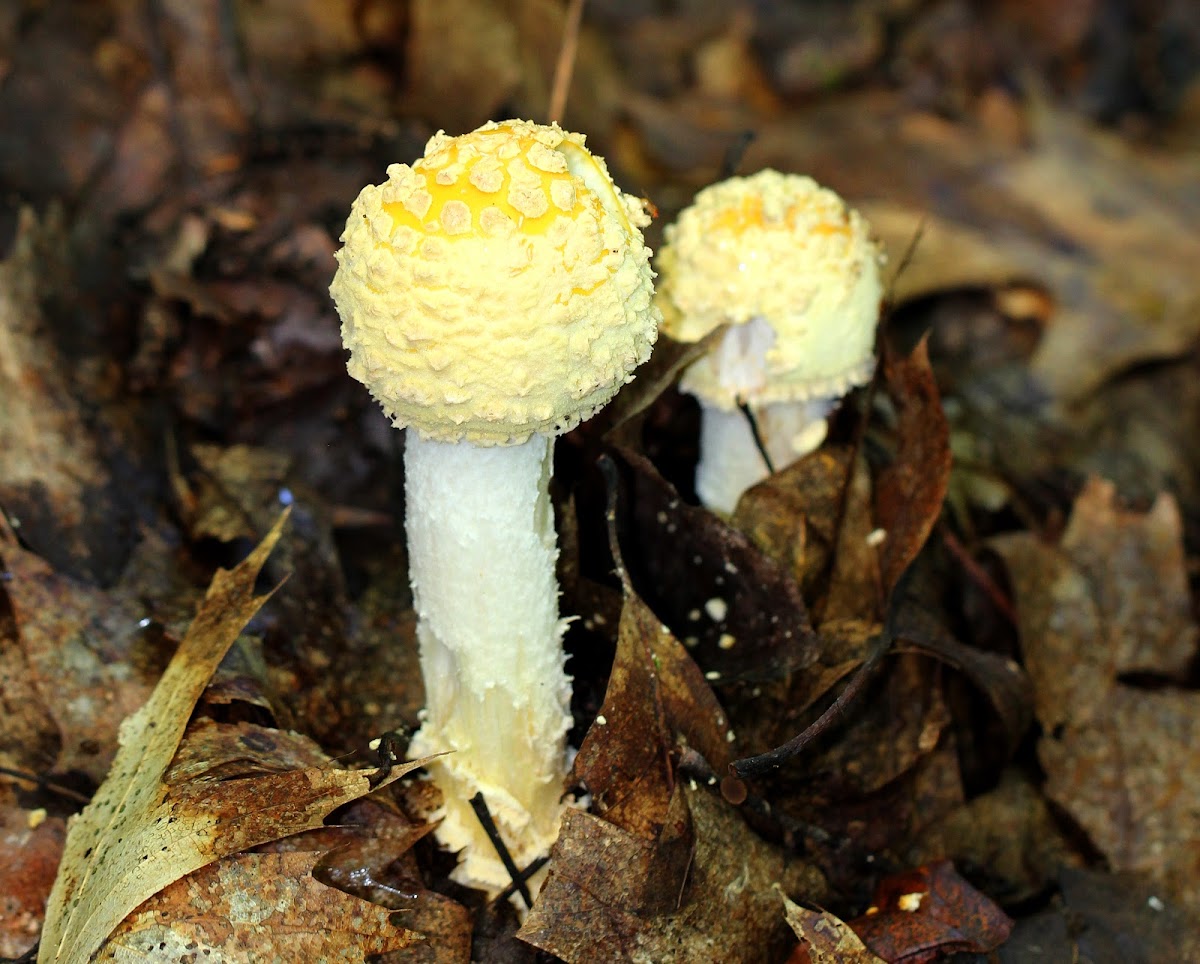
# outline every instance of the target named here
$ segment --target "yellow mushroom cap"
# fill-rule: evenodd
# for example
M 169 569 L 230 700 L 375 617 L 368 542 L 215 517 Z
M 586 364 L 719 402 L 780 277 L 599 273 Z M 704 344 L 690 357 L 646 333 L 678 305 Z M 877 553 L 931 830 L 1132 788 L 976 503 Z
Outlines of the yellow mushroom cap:
M 331 292 L 341 318 L 350 374 L 367 386 L 397 427 L 413 427 L 423 438 L 488 445 L 520 444 L 535 433 L 550 435 L 569 430 L 604 405 L 649 355 L 661 316 L 652 301 L 652 272 L 640 229 L 650 222 L 641 201 L 621 194 L 602 160 L 586 151 L 583 135 L 516 120 L 489 124 L 463 136 L 435 135 L 414 165 L 390 165 L 386 183 L 365 187 L 351 208 Z
M 660 275 L 657 298 L 664 317 L 663 331 L 679 341 L 696 341 L 722 324 L 749 324 L 745 342 L 761 342 L 763 330 L 769 343 L 761 376 L 747 381 L 744 371 L 735 379 L 722 378 L 723 352 L 714 352 L 689 367 L 680 386 L 715 406 L 731 409 L 741 401 L 755 405 L 836 397 L 868 379 L 873 368 L 874 333 L 882 297 L 881 254 L 864 219 L 833 192 L 804 176 L 765 170 L 748 177 L 734 177 L 704 189 L 665 231 L 665 243 L 655 262 Z

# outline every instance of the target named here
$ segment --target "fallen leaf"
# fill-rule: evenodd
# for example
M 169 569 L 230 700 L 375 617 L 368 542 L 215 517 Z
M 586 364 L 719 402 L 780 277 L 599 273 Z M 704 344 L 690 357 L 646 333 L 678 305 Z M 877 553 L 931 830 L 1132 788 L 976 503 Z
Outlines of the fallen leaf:
M 1169 686 L 1139 687 L 1139 673 L 1169 681 L 1178 677 L 1192 655 L 1197 637 L 1184 565 L 1180 514 L 1172 498 L 1162 495 L 1146 514 L 1118 509 L 1113 486 L 1094 479 L 1081 491 L 1061 543 L 1054 547 L 1027 533 L 998 537 L 992 543 L 1005 561 L 1014 590 L 1022 648 L 1035 695 L 1035 711 L 1044 731 L 1037 752 L 1047 775 L 1046 793 L 1084 828 L 1115 869 L 1146 873 L 1190 909 L 1200 907 L 1200 818 L 1191 802 L 1200 798 L 1200 773 L 1194 749 L 1200 739 L 1200 713 L 1194 692 Z
M 1033 717 L 1033 691 L 1027 674 L 1015 660 L 959 641 L 938 620 L 935 614 L 922 603 L 906 603 L 899 607 L 895 620 L 895 634 L 899 642 L 897 651 L 916 651 L 932 657 L 957 670 L 985 696 L 1003 727 L 1007 754 L 1012 754 L 1026 734 Z
M 1196 205 L 1172 179 L 1173 159 L 1132 147 L 1064 112 L 1043 104 L 1033 110 L 1034 130 L 1029 147 L 1016 152 L 996 152 L 945 125 L 951 168 L 989 169 L 984 198 L 981 184 L 956 187 L 957 205 L 944 194 L 907 209 L 895 200 L 864 204 L 862 211 L 892 251 L 902 251 L 922 224 L 922 237 L 911 260 L 895 278 L 895 295 L 902 299 L 956 287 L 1003 286 L 1011 282 L 1035 280 L 1049 287 L 1058 305 L 1032 363 L 1035 373 L 1057 398 L 1076 401 L 1118 372 L 1138 363 L 1179 355 L 1196 338 L 1199 294 L 1190 267 L 1200 252 L 1191 223 Z M 919 135 L 909 138 L 910 149 L 920 143 Z
M 733 733 L 726 715 L 693 658 L 637 594 L 623 562 L 624 555 L 617 536 L 616 511 L 609 518 L 611 546 L 622 582 L 625 600 L 618 629 L 617 650 L 602 708 L 584 739 L 575 760 L 574 772 L 593 796 L 593 805 L 606 821 L 648 839 L 660 833 L 670 803 L 675 797 L 677 750 L 684 745 L 699 753 L 712 770 L 722 772 L 733 758 Z M 618 503 L 614 465 L 607 461 L 610 506 Z
M 135 907 L 173 882 L 220 857 L 320 824 L 330 810 L 373 789 L 367 773 L 319 766 L 230 783 L 198 780 L 172 789 L 161 780 L 182 739 L 191 712 L 221 658 L 266 597 L 253 595 L 255 580 L 282 531 L 286 512 L 250 556 L 231 572 L 219 570 L 185 638 L 146 704 L 122 724 L 120 745 L 110 773 L 89 805 L 71 820 L 62 863 L 49 900 L 38 961 L 86 961 Z M 391 780 L 410 769 L 413 765 L 393 769 Z
M 625 593 L 616 657 L 603 705 L 576 758 L 575 774 L 591 791 L 597 815 L 568 810 L 551 856 L 550 873 L 518 937 L 567 960 L 684 961 L 703 959 L 717 946 L 730 962 L 765 960 L 769 947 L 778 949 L 785 934 L 772 887 L 781 881 L 797 892 L 820 895 L 825 889 L 820 873 L 803 860 L 784 861 L 783 854 L 754 836 L 734 807 L 715 793 L 716 773 L 723 773 L 733 756 L 734 738 L 723 710 L 686 650 L 637 595 L 623 564 L 617 524 L 617 476 L 615 464 L 607 462 L 609 538 Z M 678 770 L 682 752 L 695 753 L 712 775 L 705 790 Z
M 874 518 L 872 477 L 865 458 L 859 453 L 844 451 L 842 455 L 846 473 L 843 492 L 832 517 L 813 522 L 825 530 L 831 551 L 823 598 L 813 604 L 817 627 L 828 621 L 881 621 L 887 605 L 880 567 L 880 552 L 873 535 L 877 529 Z
M 789 959 L 790 964 L 883 964 L 883 960 L 870 951 L 851 927 L 829 912 L 807 909 L 796 904 L 784 896 L 785 918 L 801 942 Z
M 951 462 L 948 425 L 942 408 L 935 378 L 929 362 L 927 340 L 923 339 L 909 356 L 900 359 L 887 350 L 884 356 L 884 380 L 889 394 L 897 409 L 896 449 L 891 462 L 880 471 L 874 481 L 874 518 L 883 535 L 879 562 L 885 600 L 890 595 L 904 571 L 917 556 L 939 518 L 949 485 Z
M 758 547 L 787 568 L 802 591 L 805 600 L 819 601 L 826 591 L 837 537 L 838 522 L 853 454 L 846 447 L 824 446 L 819 450 L 772 475 L 746 492 L 739 501 L 731 520 L 734 527 L 750 536 Z
M 321 854 L 293 852 L 232 855 L 191 873 L 146 901 L 115 930 L 94 960 L 136 963 L 169 955 L 183 958 L 212 955 L 224 961 L 313 960 L 366 961 L 367 956 L 407 948 L 421 936 L 391 924 L 391 911 L 314 880 L 311 872 Z
M 793 577 L 738 530 L 704 509 L 686 504 L 645 458 L 626 450 L 617 450 L 627 486 L 617 508 L 621 545 L 630 561 L 629 579 L 654 612 L 688 645 L 688 650 L 705 671 L 725 680 L 768 680 L 787 676 L 812 663 L 814 656 L 812 629 L 806 607 Z
M 677 746 L 688 746 L 702 755 L 712 770 L 722 773 L 733 757 L 729 722 L 706 681 L 686 651 L 636 595 L 628 589 L 619 629 L 618 648 L 601 712 L 588 731 L 576 757 L 574 772 L 593 796 L 593 807 L 609 822 L 645 838 L 658 834 L 674 791 Z
M 933 961 L 952 953 L 988 954 L 996 950 L 1009 936 L 1013 923 L 998 906 L 964 880 L 948 860 L 886 878 L 881 882 L 872 909 L 849 923 L 864 943 L 885 960 L 910 964 Z
M 568 810 L 551 857 L 551 872 L 518 937 L 573 964 L 601 960 L 612 963 L 647 961 L 670 964 L 716 959 L 731 964 L 775 961 L 788 948 L 790 933 L 779 911 L 778 887 L 816 901 L 824 898 L 825 886 L 820 874 L 807 862 L 785 855 L 751 833 L 734 808 L 710 791 L 679 782 L 672 806 L 696 843 L 682 879 L 673 875 L 663 880 L 661 848 L 679 835 L 669 824 L 657 840 L 646 840 L 591 814 Z
M 1073 850 L 1043 793 L 1015 769 L 1009 769 L 1002 777 L 998 786 L 967 802 L 937 823 L 927 827 L 907 854 L 913 863 L 949 857 L 958 866 L 970 871 L 973 879 L 986 881 L 988 894 L 1007 906 L 1033 900 L 1045 894 L 1063 868 L 1078 865 L 1082 860 Z

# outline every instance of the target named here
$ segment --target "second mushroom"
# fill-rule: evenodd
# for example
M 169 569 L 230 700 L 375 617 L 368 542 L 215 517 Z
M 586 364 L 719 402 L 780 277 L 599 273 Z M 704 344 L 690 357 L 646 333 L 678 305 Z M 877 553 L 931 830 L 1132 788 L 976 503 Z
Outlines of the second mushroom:
M 769 469 L 759 449 L 759 440 L 777 470 L 815 449 L 825 437 L 827 415 L 846 392 L 868 380 L 874 367 L 875 328 L 882 298 L 881 254 L 864 219 L 834 193 L 805 176 L 765 170 L 748 177 L 734 177 L 704 189 L 665 231 L 666 242 L 656 259 L 664 332 L 679 341 L 695 342 L 722 325 L 730 326 L 713 351 L 685 370 L 680 389 L 696 396 L 701 406 L 700 460 L 696 471 L 696 491 L 704 505 L 728 516 L 745 490 L 765 478 Z M 747 411 L 754 417 L 760 437 L 756 441 Z

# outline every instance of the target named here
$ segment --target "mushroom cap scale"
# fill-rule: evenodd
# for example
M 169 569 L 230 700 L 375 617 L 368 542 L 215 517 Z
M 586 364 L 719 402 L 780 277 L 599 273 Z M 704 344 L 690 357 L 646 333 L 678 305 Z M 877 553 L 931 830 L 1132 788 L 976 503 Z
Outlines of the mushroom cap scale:
M 665 243 L 655 262 L 660 274 L 657 299 L 664 317 L 663 331 L 679 341 L 697 341 L 720 325 L 748 326 L 735 343 L 696 362 L 686 372 L 680 386 L 714 406 L 730 409 L 742 402 L 759 405 L 837 396 L 868 379 L 873 368 L 874 332 L 882 297 L 881 254 L 864 219 L 833 192 L 805 176 L 765 170 L 748 177 L 734 177 L 699 191 L 694 201 L 665 231 Z M 753 365 L 739 364 L 730 376 L 730 355 L 758 356 L 757 377 L 746 377 Z
M 458 137 L 436 134 L 414 165 L 392 164 L 386 183 L 365 187 L 351 209 L 331 291 L 340 315 L 351 375 L 365 384 L 398 427 L 412 427 L 424 438 L 488 445 L 518 444 L 535 434 L 554 435 L 568 430 L 603 406 L 649 355 L 660 317 L 652 301 L 652 273 L 640 229 L 650 221 L 640 200 L 624 196 L 613 183 L 602 160 L 586 151 L 583 136 L 524 121 L 507 121 Z

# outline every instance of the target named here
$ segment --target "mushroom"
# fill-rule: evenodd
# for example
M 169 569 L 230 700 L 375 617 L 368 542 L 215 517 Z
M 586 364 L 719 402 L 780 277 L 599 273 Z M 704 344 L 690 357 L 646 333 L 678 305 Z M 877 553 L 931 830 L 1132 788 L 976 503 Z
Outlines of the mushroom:
M 549 493 L 553 440 L 602 408 L 649 355 L 660 317 L 652 301 L 652 272 L 640 229 L 650 222 L 641 201 L 622 194 L 579 134 L 513 119 L 454 138 L 438 132 L 414 165 L 392 164 L 386 183 L 364 187 L 351 209 L 332 287 L 352 376 L 364 383 L 405 438 L 406 535 L 426 704 L 409 752 L 412 758 L 453 751 L 427 765 L 445 800 L 438 841 L 460 854 L 454 879 L 494 895 L 512 882 L 469 802 L 482 791 L 503 842 L 519 867 L 547 853 L 558 832 L 568 759 L 570 677 L 565 674 L 555 566 L 558 548 Z
M 721 325 L 730 326 L 713 350 L 685 370 L 680 389 L 695 395 L 701 406 L 700 458 L 696 473 L 696 491 L 702 503 L 719 512 L 731 515 L 742 492 L 766 477 L 769 470 L 744 409 L 748 406 L 773 468 L 782 468 L 818 447 L 826 435 L 826 418 L 843 394 L 871 378 L 876 327 L 882 295 L 881 254 L 864 219 L 835 194 L 809 178 L 767 169 L 748 177 L 733 177 L 704 189 L 665 231 L 665 242 L 655 261 L 660 276 L 656 298 L 663 315 L 663 331 L 677 340 L 694 343 Z

